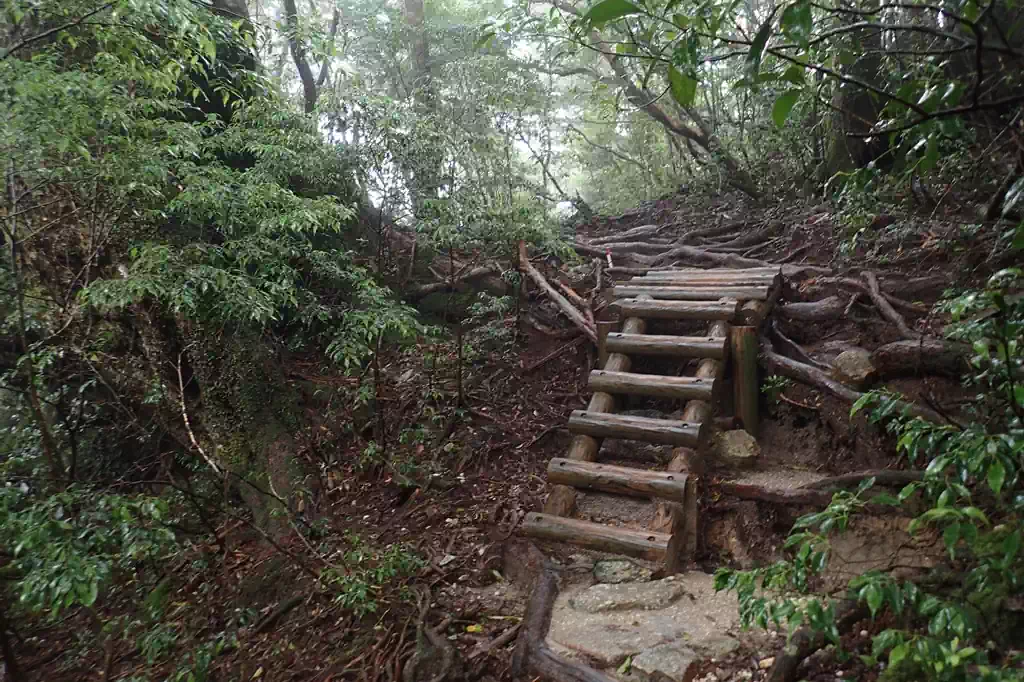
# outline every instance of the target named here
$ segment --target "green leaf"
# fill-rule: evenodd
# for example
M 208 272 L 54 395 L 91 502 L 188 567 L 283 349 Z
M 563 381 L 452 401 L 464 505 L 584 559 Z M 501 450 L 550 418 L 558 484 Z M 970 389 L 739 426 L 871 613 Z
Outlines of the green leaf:
M 750 67 L 750 71 L 755 74 L 759 72 L 763 52 L 771 33 L 772 26 L 777 9 L 776 7 L 766 19 L 760 27 L 755 36 L 747 56 L 747 60 Z
M 641 8 L 627 0 L 603 0 L 591 8 L 583 17 L 583 21 L 589 23 L 601 23 L 615 20 L 625 16 L 641 13 Z
M 772 114 L 773 121 L 778 128 L 783 128 L 788 117 L 791 111 L 801 95 L 802 90 L 798 89 L 791 89 L 778 97 L 773 105 Z
M 868 583 L 861 591 L 860 595 L 866 602 L 873 617 L 882 605 L 884 595 L 883 592 L 876 583 Z
M 888 666 L 892 668 L 898 665 L 906 657 L 909 652 L 910 647 L 908 643 L 903 643 L 891 649 Z
M 792 65 L 780 76 L 779 80 L 785 81 L 793 84 L 799 86 L 805 85 L 805 68 L 797 65 Z
M 926 151 L 919 165 L 920 171 L 928 171 L 935 167 L 938 160 L 938 140 L 937 135 L 933 134 L 928 137 Z
M 671 93 L 676 102 L 685 109 L 692 106 L 695 99 L 697 84 L 697 80 L 689 75 L 684 74 L 673 66 L 669 68 L 668 74 L 670 85 Z
M 1004 466 L 1000 461 L 997 460 L 989 467 L 987 477 L 990 488 L 997 494 L 1001 491 L 1004 483 L 1006 474 Z

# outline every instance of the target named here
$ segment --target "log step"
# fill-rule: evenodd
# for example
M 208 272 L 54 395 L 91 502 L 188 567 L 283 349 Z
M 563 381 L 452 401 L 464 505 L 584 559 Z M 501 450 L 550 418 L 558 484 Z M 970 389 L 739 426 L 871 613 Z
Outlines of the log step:
M 723 268 L 709 269 L 684 269 L 650 270 L 643 276 L 650 277 L 683 278 L 699 279 L 704 278 L 730 278 L 764 276 L 773 277 L 781 274 L 781 268 L 777 266 L 740 269 L 727 269 Z
M 673 281 L 670 286 L 644 286 L 616 285 L 613 290 L 613 296 L 617 298 L 633 298 L 641 296 L 650 296 L 656 300 L 701 301 L 716 301 L 722 298 L 731 298 L 741 300 L 765 300 L 768 296 L 768 286 L 735 287 L 731 286 L 707 286 L 695 288 L 679 286 Z
M 724 320 L 728 321 L 734 319 L 740 307 L 739 300 L 732 299 L 709 302 L 675 301 L 663 301 L 632 299 L 622 299 L 614 302 L 612 306 L 618 309 L 626 317 L 680 320 Z
M 745 277 L 731 277 L 715 278 L 707 277 L 696 279 L 685 277 L 658 277 L 640 276 L 634 277 L 622 284 L 625 286 L 652 287 L 677 287 L 695 289 L 702 289 L 720 287 L 769 287 L 774 285 L 779 276 L 754 275 Z
M 704 358 L 724 360 L 727 350 L 727 337 L 688 337 L 669 335 L 655 335 L 620 333 L 608 333 L 605 343 L 607 351 L 628 354 Z
M 712 400 L 715 386 L 714 379 L 657 375 L 601 370 L 595 370 L 590 373 L 588 386 L 592 390 L 615 394 L 626 394 L 685 400 Z
M 677 473 L 661 471 L 651 471 L 633 468 L 558 458 L 549 461 L 548 472 L 548 482 L 637 497 L 656 497 L 682 503 L 687 501 L 688 477 L 687 473 Z
M 665 556 L 670 538 L 667 534 L 620 528 L 584 521 L 534 512 L 526 514 L 522 527 L 524 534 L 534 537 L 570 543 L 585 548 L 622 554 L 660 562 Z
M 667 419 L 661 419 L 592 412 L 578 410 L 571 413 L 568 425 L 570 432 L 600 438 L 615 438 L 691 447 L 697 447 L 702 441 L 703 430 L 702 425 Z

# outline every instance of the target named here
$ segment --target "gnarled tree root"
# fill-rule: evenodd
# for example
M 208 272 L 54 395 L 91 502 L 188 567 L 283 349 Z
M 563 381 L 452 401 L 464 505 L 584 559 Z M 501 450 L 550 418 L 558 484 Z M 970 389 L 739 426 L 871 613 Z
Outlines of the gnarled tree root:
M 803 627 L 793 634 L 781 653 L 777 656 L 765 679 L 769 682 L 794 682 L 798 679 L 797 672 L 799 665 L 808 657 L 826 645 L 826 639 L 823 633 L 809 627 Z M 868 608 L 852 600 L 843 600 L 836 605 L 836 625 L 840 633 L 850 628 L 868 615 Z
M 545 639 L 550 625 L 552 609 L 558 593 L 557 574 L 550 565 L 546 565 L 539 576 L 532 592 L 518 637 L 511 668 L 511 676 L 513 680 L 531 679 L 530 674 L 538 675 L 554 682 L 615 682 L 614 678 L 600 671 L 563 658 L 555 653 L 547 646 Z

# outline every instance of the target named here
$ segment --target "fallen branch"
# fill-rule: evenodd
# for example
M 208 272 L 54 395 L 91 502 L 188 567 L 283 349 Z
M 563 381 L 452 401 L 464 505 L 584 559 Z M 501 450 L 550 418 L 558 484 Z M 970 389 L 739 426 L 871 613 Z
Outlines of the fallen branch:
M 568 318 L 596 344 L 597 340 L 596 329 L 590 325 L 584 315 L 569 302 L 566 298 L 559 294 L 535 267 L 530 263 L 527 254 L 525 241 L 520 241 L 519 247 L 520 265 L 526 273 L 547 295 Z
M 404 292 L 405 299 L 409 301 L 415 301 L 435 293 L 454 291 L 457 284 L 489 275 L 500 274 L 500 269 L 495 266 L 481 266 L 467 270 L 453 278 L 449 277 L 444 280 L 409 289 Z
M 920 339 L 921 335 L 910 328 L 903 317 L 897 313 L 889 302 L 881 293 L 879 283 L 874 273 L 866 270 L 862 275 L 868 287 L 868 294 L 884 318 L 895 326 L 904 338 L 911 339 Z
M 840 383 L 818 368 L 795 361 L 773 352 L 771 342 L 767 339 L 763 339 L 761 359 L 768 370 L 823 390 L 838 398 L 854 403 L 861 398 L 863 394 Z M 897 400 L 899 411 L 935 423 L 945 423 L 939 414 L 930 408 L 904 401 Z

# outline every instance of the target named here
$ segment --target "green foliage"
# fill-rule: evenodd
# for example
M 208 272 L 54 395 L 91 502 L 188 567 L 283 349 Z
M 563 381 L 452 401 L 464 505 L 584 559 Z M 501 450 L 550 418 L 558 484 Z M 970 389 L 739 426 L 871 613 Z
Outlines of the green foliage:
M 720 570 L 716 577 L 716 588 L 736 590 L 745 625 L 811 626 L 839 646 L 834 604 L 802 596 L 811 586 L 810 578 L 825 571 L 830 559 L 830 534 L 845 532 L 868 503 L 903 506 L 919 510 L 907 529 L 913 535 L 933 530 L 941 539 L 950 561 L 928 573 L 901 580 L 882 570 L 869 571 L 849 581 L 845 597 L 865 604 L 873 617 L 889 611 L 897 623 L 874 636 L 868 663 L 888 660 L 887 679 L 917 679 L 942 681 L 1019 679 L 1020 655 L 1009 651 L 1019 639 L 1022 624 L 1012 608 L 1024 589 L 1021 516 L 1024 511 L 1024 387 L 1024 355 L 1020 344 L 1024 334 L 1024 303 L 1007 295 L 1021 279 L 1019 268 L 998 272 L 983 290 L 969 292 L 945 302 L 954 322 L 948 330 L 949 337 L 973 347 L 969 384 L 979 390 L 968 424 L 936 424 L 901 416 L 891 395 L 870 394 L 853 407 L 853 413 L 873 404 L 871 419 L 898 435 L 897 450 L 924 473 L 921 481 L 908 484 L 896 496 L 884 494 L 866 497 L 875 480 L 864 480 L 855 493 L 839 492 L 825 510 L 799 518 L 786 544 L 793 558 L 753 571 Z
M 20 603 L 32 611 L 47 612 L 52 619 L 74 606 L 92 607 L 104 590 L 120 577 L 131 575 L 140 564 L 159 561 L 176 548 L 174 535 L 165 524 L 170 518 L 166 503 L 160 499 L 141 496 L 129 497 L 99 494 L 74 487 L 45 497 L 38 497 L 26 486 L 9 486 L 0 489 L 0 546 L 8 548 L 12 555 L 11 570 L 16 576 Z
M 388 591 L 394 589 L 394 582 L 411 575 L 426 564 L 406 547 L 395 544 L 389 545 L 381 551 L 368 546 L 359 536 L 349 533 L 346 538 L 350 546 L 342 555 L 342 567 L 326 569 L 322 577 L 326 584 L 336 592 L 335 602 L 354 613 L 358 617 L 376 612 L 379 606 L 378 600 L 384 597 Z

